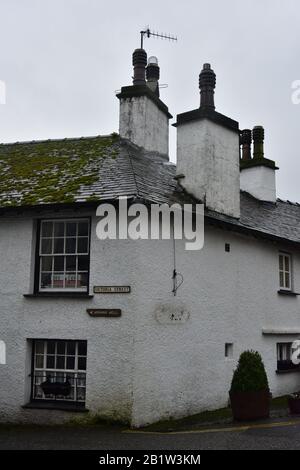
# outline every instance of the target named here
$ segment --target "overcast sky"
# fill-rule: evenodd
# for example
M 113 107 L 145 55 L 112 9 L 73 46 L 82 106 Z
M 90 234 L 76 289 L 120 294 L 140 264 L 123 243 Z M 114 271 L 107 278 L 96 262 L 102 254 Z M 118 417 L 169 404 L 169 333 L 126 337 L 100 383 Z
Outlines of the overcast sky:
M 292 104 L 292 82 L 300 79 L 300 4 L 299 0 L 160 0 L 141 1 L 137 0 L 116 1 L 92 0 L 0 0 L 0 79 L 6 83 L 6 105 L 0 104 L 0 142 L 106 134 L 118 130 L 118 102 L 114 92 L 126 85 L 130 85 L 132 73 L 131 60 L 132 51 L 139 46 L 139 31 L 148 25 L 157 31 L 169 32 L 178 36 L 178 43 L 149 38 L 144 42 L 148 55 L 158 55 L 161 72 L 161 83 L 168 84 L 168 88 L 161 89 L 161 98 L 168 106 L 173 115 L 199 107 L 198 75 L 204 62 L 210 62 L 217 75 L 216 110 L 239 121 L 241 129 L 261 125 L 265 127 L 265 156 L 275 160 L 280 168 L 277 177 L 278 197 L 300 202 L 299 170 L 300 166 L 299 126 L 300 122 L 300 105 Z M 171 158 L 175 159 L 176 130 L 171 127 L 170 136 Z

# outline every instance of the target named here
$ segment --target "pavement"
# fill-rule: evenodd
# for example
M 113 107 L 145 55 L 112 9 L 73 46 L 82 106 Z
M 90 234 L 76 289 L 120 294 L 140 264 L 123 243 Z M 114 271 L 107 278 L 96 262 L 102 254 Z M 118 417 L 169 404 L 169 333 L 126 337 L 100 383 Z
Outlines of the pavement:
M 0 450 L 133 450 L 264 450 L 300 450 L 300 418 L 284 417 L 271 419 L 264 422 L 243 424 L 215 425 L 171 432 L 153 432 L 141 430 L 133 430 L 119 426 L 106 426 L 102 425 L 81 427 L 61 426 L 0 426 Z

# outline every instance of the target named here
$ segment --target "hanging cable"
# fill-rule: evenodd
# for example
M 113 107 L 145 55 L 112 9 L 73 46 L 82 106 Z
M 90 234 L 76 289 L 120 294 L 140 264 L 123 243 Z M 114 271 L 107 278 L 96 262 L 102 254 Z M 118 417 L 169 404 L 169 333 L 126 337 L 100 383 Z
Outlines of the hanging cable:
M 176 265 L 176 246 L 174 232 L 174 220 L 173 223 L 173 273 L 172 277 L 173 283 L 173 287 L 172 291 L 175 297 L 177 293 L 177 291 L 184 281 L 183 275 L 181 273 L 177 272 Z

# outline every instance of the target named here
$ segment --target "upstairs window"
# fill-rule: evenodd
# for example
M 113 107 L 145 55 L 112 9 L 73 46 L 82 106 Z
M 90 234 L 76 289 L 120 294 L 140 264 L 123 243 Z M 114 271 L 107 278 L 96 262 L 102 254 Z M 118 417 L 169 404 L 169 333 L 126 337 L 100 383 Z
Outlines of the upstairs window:
M 279 253 L 279 285 L 281 290 L 291 290 L 292 288 L 292 274 L 291 259 L 291 255 L 284 253 Z
M 61 220 L 57 219 L 55 220 L 42 220 L 40 227 L 39 250 L 39 264 L 38 289 L 40 292 L 51 291 L 88 291 L 89 265 L 89 219 L 75 219 Z

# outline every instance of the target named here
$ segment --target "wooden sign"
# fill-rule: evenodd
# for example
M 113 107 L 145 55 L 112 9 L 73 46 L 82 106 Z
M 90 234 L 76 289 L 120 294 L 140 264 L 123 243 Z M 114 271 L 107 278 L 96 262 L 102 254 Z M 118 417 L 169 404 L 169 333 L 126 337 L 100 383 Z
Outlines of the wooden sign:
M 96 294 L 120 294 L 129 293 L 132 291 L 131 290 L 130 286 L 94 286 L 93 291 Z
M 91 316 L 94 317 L 120 317 L 121 315 L 121 309 L 87 309 L 87 313 Z

